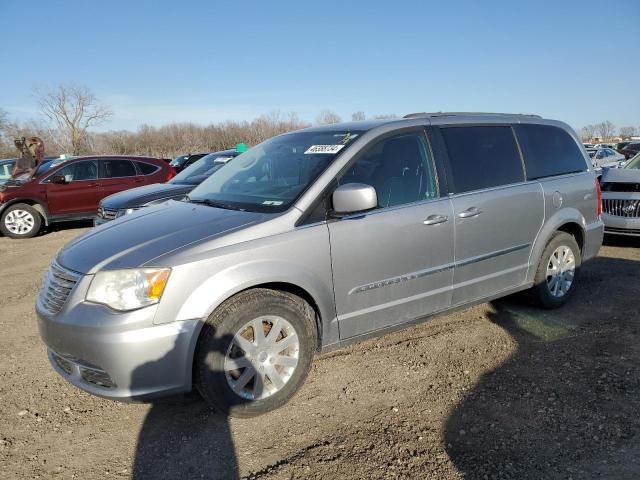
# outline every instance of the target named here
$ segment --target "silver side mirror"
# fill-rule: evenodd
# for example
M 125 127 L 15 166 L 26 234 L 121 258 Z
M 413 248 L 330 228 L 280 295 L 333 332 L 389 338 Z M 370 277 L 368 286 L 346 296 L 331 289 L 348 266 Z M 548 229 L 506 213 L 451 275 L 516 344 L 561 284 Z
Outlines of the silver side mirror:
M 334 192 L 332 196 L 333 208 L 334 212 L 340 214 L 346 214 L 366 211 L 376 208 L 378 203 L 376 190 L 371 186 L 359 183 L 350 183 L 339 186 Z

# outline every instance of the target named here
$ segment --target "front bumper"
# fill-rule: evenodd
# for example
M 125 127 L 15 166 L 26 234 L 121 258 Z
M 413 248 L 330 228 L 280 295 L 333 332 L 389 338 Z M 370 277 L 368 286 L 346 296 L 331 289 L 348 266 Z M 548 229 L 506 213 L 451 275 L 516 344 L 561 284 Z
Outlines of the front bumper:
M 152 324 L 158 305 L 123 313 L 115 312 L 103 306 L 82 302 L 72 298 L 58 315 L 49 316 L 38 300 L 36 307 L 40 335 L 47 347 L 50 362 L 53 368 L 70 383 L 90 393 L 111 399 L 126 400 L 141 400 L 190 391 L 193 353 L 200 326 L 198 321 L 173 322 L 160 325 Z
M 94 226 L 98 226 L 111 221 L 111 219 L 106 219 L 99 216 L 94 216 L 93 221 Z
M 640 236 L 640 218 L 624 217 L 616 216 L 604 213 L 603 215 L 603 219 L 605 226 L 605 233 L 610 234 L 636 236 Z

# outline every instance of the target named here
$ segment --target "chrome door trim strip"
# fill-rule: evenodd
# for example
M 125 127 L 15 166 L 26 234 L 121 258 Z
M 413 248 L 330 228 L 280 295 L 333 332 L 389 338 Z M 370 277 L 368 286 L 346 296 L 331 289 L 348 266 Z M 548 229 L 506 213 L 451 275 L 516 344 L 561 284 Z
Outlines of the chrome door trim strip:
M 449 270 L 452 268 L 467 266 L 471 264 L 515 252 L 530 247 L 532 243 L 527 243 L 477 256 L 469 258 L 459 262 L 454 262 L 443 265 L 401 275 L 373 282 L 355 287 L 348 292 L 348 295 L 364 292 L 396 284 L 405 282 Z

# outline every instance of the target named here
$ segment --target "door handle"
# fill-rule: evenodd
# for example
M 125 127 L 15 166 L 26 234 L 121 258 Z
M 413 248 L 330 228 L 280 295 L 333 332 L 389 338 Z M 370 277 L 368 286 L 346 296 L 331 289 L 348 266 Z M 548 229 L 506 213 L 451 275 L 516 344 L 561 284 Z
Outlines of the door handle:
M 448 217 L 447 216 L 439 215 L 431 215 L 428 217 L 423 222 L 424 225 L 434 225 L 446 222 L 448 221 Z
M 472 207 L 468 209 L 463 211 L 458 214 L 458 217 L 463 218 L 468 218 L 475 217 L 481 214 L 482 212 L 481 210 L 475 207 Z
M 91 183 L 87 185 L 88 187 L 93 188 L 98 187 L 99 185 L 99 183 Z

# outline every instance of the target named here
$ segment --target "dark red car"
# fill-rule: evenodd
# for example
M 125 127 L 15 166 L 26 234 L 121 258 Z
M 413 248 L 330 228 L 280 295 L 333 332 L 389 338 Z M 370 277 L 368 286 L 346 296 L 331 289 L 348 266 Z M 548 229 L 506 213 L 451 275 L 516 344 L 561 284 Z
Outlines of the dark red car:
M 31 175 L 0 186 L 0 230 L 5 235 L 12 238 L 28 238 L 36 235 L 42 226 L 58 222 L 83 219 L 91 219 L 95 215 L 99 202 L 105 197 L 124 190 L 144 185 L 166 182 L 176 175 L 175 169 L 162 160 L 148 157 L 100 156 L 86 156 L 41 164 Z

